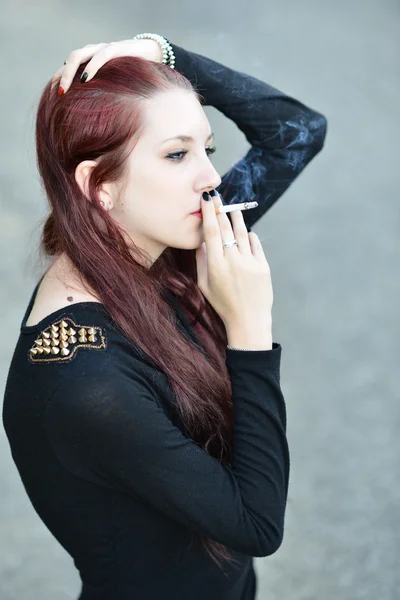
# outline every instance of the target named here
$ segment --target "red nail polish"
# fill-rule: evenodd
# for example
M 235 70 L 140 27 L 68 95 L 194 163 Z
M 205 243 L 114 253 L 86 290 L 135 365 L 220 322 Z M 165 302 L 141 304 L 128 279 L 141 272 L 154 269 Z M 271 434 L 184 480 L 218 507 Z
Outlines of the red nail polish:
M 64 93 L 64 88 L 61 86 L 59 86 L 58 92 L 58 96 L 61 97 Z

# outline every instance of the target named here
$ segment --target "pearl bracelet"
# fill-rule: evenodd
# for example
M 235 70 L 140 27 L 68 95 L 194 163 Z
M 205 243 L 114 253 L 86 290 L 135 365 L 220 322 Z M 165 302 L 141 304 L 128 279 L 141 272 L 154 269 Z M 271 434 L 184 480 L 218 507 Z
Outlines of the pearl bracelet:
M 175 56 L 171 45 L 169 41 L 164 37 L 157 34 L 149 33 L 142 33 L 137 35 L 132 39 L 150 39 L 156 41 L 159 45 L 162 51 L 163 56 L 162 63 L 168 66 L 173 69 L 175 68 Z

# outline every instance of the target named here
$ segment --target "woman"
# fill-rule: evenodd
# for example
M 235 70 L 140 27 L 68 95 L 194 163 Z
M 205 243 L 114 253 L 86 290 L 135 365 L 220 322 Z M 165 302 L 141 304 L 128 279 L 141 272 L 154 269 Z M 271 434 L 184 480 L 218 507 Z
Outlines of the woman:
M 324 117 L 263 82 L 181 48 L 158 36 L 145 34 L 133 40 L 88 46 L 75 52 L 45 88 L 38 107 L 36 135 L 38 166 L 51 209 L 43 230 L 43 249 L 53 260 L 35 288 L 26 311 L 8 375 L 2 417 L 14 460 L 29 498 L 42 521 L 73 558 L 82 578 L 81 600 L 119 599 L 255 600 L 256 580 L 252 557 L 274 554 L 282 542 L 289 473 L 285 404 L 280 385 L 281 346 L 271 339 L 273 293 L 268 264 L 256 234 L 247 230 L 269 209 L 322 147 L 327 126 Z M 212 133 L 201 103 L 213 105 L 236 123 L 251 145 L 250 151 L 221 178 L 210 161 Z M 216 215 L 218 206 L 256 199 L 258 208 Z

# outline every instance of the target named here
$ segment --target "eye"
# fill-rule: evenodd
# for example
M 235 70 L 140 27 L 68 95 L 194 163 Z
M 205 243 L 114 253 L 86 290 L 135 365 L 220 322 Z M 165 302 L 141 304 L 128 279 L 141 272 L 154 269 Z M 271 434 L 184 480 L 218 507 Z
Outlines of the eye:
M 215 146 L 211 147 L 206 148 L 206 151 L 209 156 L 213 154 L 217 151 L 217 147 Z
M 167 158 L 173 161 L 178 161 L 178 162 L 182 161 L 184 157 L 188 152 L 189 151 L 183 150 L 185 151 L 179 151 L 172 153 L 167 154 L 166 157 Z M 212 146 L 214 147 L 208 147 L 205 149 L 208 156 L 209 156 L 216 152 L 217 149 L 216 146 Z
M 170 153 L 166 155 L 166 159 L 167 158 L 174 161 L 181 161 L 183 158 L 187 153 L 187 151 L 177 151 L 179 152 Z

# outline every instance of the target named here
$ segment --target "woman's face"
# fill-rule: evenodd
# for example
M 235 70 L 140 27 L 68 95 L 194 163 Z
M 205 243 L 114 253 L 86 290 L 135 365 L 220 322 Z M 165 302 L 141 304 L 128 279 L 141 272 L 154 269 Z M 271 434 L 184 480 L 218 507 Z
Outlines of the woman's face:
M 218 186 L 221 182 L 221 178 L 210 161 L 208 150 L 213 146 L 209 122 L 203 109 L 194 93 L 178 89 L 161 93 L 144 103 L 143 130 L 133 150 L 127 159 L 126 184 L 120 197 L 115 192 L 110 215 L 127 229 L 135 244 L 147 251 L 155 261 L 167 247 L 194 249 L 200 246 L 204 240 L 202 220 L 191 213 L 201 208 L 201 194 Z M 183 140 L 177 136 L 185 136 Z

